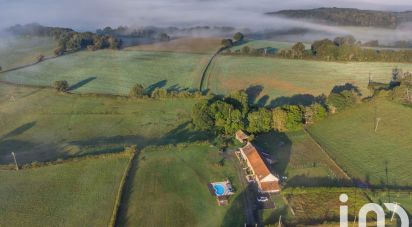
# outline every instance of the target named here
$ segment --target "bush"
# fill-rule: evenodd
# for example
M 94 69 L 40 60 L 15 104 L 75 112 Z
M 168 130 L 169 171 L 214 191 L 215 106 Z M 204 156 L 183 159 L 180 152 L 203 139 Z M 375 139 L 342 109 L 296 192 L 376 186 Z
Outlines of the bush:
M 37 56 L 36 59 L 37 62 L 42 62 L 45 58 L 45 56 L 40 54 L 40 55 Z
M 53 83 L 53 87 L 58 91 L 63 92 L 67 91 L 69 89 L 69 85 L 67 81 L 65 80 L 59 80 L 61 81 L 56 81 Z
M 129 93 L 129 96 L 132 97 L 140 98 L 144 96 L 144 90 L 145 90 L 143 86 L 144 85 L 139 84 L 135 84 L 132 88 Z

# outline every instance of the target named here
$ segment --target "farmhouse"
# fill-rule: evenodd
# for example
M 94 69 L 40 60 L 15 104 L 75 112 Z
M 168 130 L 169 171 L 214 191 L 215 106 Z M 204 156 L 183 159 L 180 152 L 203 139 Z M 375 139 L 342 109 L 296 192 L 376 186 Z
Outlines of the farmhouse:
M 268 193 L 276 193 L 280 192 L 280 188 L 279 179 L 272 174 L 266 165 L 261 156 L 255 147 L 248 141 L 247 145 L 242 148 L 240 148 L 240 152 L 244 160 L 246 161 L 247 165 L 252 173 L 254 178 L 258 185 L 260 191 Z
M 243 143 L 247 141 L 249 137 L 246 133 L 241 130 L 238 130 L 235 135 L 236 139 L 240 142 Z

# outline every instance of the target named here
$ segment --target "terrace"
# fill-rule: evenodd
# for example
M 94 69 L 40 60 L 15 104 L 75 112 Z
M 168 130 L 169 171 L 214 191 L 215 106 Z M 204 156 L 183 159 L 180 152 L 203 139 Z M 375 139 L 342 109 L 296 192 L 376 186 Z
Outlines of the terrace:
M 234 190 L 232 185 L 229 180 L 225 180 L 227 181 L 219 182 L 213 182 L 208 184 L 209 192 L 210 190 L 211 195 L 216 197 L 218 205 L 221 206 L 223 206 L 228 205 L 229 197 L 234 194 Z

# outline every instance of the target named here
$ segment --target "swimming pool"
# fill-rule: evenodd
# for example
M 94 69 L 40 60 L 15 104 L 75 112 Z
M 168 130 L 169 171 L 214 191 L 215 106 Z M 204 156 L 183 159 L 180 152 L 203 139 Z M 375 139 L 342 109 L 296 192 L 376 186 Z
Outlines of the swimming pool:
M 221 196 L 225 194 L 225 189 L 224 185 L 220 184 L 214 184 L 213 187 L 215 191 L 215 193 L 217 196 Z

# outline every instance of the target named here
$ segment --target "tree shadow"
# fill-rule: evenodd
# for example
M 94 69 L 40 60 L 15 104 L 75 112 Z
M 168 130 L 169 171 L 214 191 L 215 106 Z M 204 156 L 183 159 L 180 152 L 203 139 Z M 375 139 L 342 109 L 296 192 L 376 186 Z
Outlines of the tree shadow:
M 68 88 L 68 92 L 69 91 L 75 90 L 83 86 L 96 79 L 98 77 L 90 77 L 88 78 L 83 80 L 78 82 L 79 83 L 74 84 Z
M 256 136 L 254 143 L 257 149 L 262 153 L 268 154 L 267 157 L 272 159 L 275 163 L 269 166 L 273 169 L 276 174 L 281 175 L 286 175 L 286 170 L 289 164 L 291 155 L 292 142 L 286 134 L 281 132 L 273 131 Z
M 150 85 L 145 89 L 146 91 L 146 93 L 150 94 L 157 88 L 162 88 L 166 86 L 167 82 L 167 80 L 162 80 L 160 81 Z
M 337 85 L 332 88 L 331 93 L 336 93 L 336 94 L 340 93 L 344 91 L 353 91 L 359 95 L 360 96 L 362 95 L 360 90 L 357 86 L 350 83 L 347 83 L 343 85 Z
M 288 97 L 283 96 L 275 99 L 270 102 L 269 107 L 273 108 L 276 107 L 284 105 L 297 105 L 310 106 L 310 105 L 315 103 L 318 99 L 314 96 L 310 94 L 298 94 Z
M 257 102 L 257 106 L 259 107 L 263 107 L 266 106 L 266 105 L 269 100 L 269 96 L 267 95 L 262 96 Z
M 250 85 L 245 91 L 248 96 L 249 100 L 249 104 L 254 105 L 257 99 L 260 95 L 264 88 L 262 85 Z
M 229 206 L 230 206 L 223 219 L 221 227 L 225 227 L 240 226 L 244 226 L 244 223 L 246 223 L 246 214 L 247 205 L 246 200 L 248 195 L 246 194 L 249 192 L 251 185 L 249 184 L 240 194 L 236 196 L 237 197 L 233 200 L 229 200 Z
M 10 137 L 17 136 L 21 134 L 35 126 L 36 122 L 37 121 L 32 121 L 34 122 L 31 122 L 24 124 L 17 128 L 11 131 L 5 135 L 1 138 L 2 140 L 7 138 Z

